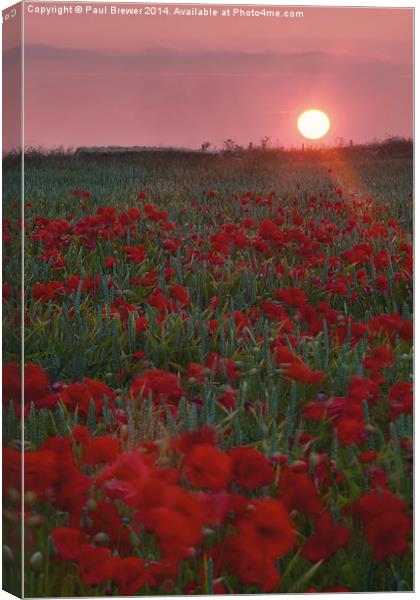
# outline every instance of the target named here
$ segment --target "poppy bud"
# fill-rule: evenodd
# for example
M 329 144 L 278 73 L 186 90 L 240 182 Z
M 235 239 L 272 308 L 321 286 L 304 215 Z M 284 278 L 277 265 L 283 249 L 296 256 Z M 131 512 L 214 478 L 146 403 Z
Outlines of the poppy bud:
M 106 533 L 102 532 L 100 532 L 95 535 L 94 540 L 95 545 L 100 546 L 106 546 L 110 543 L 109 537 Z
M 27 491 L 25 494 L 24 498 L 24 502 L 26 507 L 31 508 L 36 503 L 37 499 L 37 497 L 35 493 L 31 491 Z
M 92 511 L 96 510 L 97 506 L 97 505 L 96 501 L 92 498 L 90 498 L 87 503 L 87 507 L 88 511 Z
M 316 467 L 319 461 L 319 457 L 317 453 L 316 452 L 312 452 L 309 457 L 309 467 L 312 468 Z
M 374 433 L 378 431 L 376 427 L 370 424 L 365 426 L 366 431 L 370 433 Z
M 8 564 L 12 564 L 14 561 L 14 555 L 12 551 L 9 546 L 5 545 L 3 545 L 3 560 L 5 565 Z
M 37 551 L 31 557 L 29 563 L 30 567 L 36 572 L 41 572 L 43 564 L 43 556 L 41 552 Z
M 16 505 L 20 502 L 20 493 L 14 488 L 10 488 L 7 492 L 7 497 L 11 504 Z

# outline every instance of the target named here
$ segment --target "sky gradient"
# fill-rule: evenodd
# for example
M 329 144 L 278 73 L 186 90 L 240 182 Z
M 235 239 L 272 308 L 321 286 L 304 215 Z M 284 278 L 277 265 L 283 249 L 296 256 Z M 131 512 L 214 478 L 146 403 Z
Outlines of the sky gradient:
M 303 110 L 315 107 L 326 111 L 331 118 L 331 130 L 323 141 L 332 145 L 340 138 L 362 142 L 393 135 L 412 136 L 412 70 L 412 10 L 406 9 L 302 8 L 305 17 L 297 19 L 214 17 L 78 15 L 46 16 L 25 13 L 25 145 L 49 148 L 101 145 L 168 145 L 197 148 L 206 140 L 219 147 L 229 137 L 241 144 L 258 141 L 268 135 L 274 145 L 299 145 L 304 141 L 296 127 L 296 119 Z

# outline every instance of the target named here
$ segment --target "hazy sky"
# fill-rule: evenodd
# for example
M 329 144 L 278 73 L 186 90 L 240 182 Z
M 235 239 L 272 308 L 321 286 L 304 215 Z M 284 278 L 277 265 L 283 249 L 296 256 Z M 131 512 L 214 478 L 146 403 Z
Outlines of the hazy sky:
M 325 141 L 332 144 L 339 138 L 367 141 L 389 135 L 412 136 L 412 11 L 408 9 L 303 8 L 304 18 L 151 16 L 37 15 L 30 13 L 27 2 L 25 14 L 25 143 L 29 145 L 76 147 L 82 145 L 169 145 L 197 147 L 207 140 L 218 146 L 229 137 L 243 144 L 268 136 L 276 143 L 288 145 L 299 144 L 303 141 L 296 128 L 296 117 L 305 109 L 315 107 L 325 110 L 331 118 L 332 128 Z

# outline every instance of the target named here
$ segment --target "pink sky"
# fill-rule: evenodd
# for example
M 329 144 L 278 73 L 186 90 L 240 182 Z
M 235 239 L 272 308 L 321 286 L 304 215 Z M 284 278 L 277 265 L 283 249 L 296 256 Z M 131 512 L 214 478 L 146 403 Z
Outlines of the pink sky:
M 339 137 L 361 142 L 392 135 L 412 136 L 412 11 L 408 9 L 303 8 L 304 19 L 269 18 L 150 16 L 39 16 L 27 13 L 31 3 L 27 1 L 25 15 L 25 144 L 30 145 L 76 147 L 82 145 L 169 145 L 197 147 L 207 140 L 220 147 L 227 137 L 244 144 L 269 135 L 274 144 L 295 145 L 304 141 L 295 127 L 299 112 L 312 107 L 322 108 L 330 115 L 332 126 L 324 141 L 334 144 Z

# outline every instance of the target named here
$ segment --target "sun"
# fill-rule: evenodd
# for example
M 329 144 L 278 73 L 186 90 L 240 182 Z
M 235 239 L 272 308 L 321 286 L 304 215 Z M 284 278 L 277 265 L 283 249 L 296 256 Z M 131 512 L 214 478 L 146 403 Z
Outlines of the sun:
M 326 113 L 318 109 L 311 109 L 302 113 L 297 120 L 297 126 L 299 131 L 304 137 L 312 140 L 319 139 L 326 135 L 330 128 L 330 120 Z

